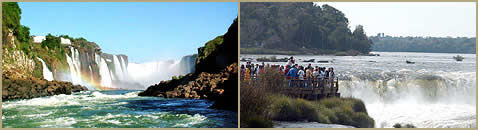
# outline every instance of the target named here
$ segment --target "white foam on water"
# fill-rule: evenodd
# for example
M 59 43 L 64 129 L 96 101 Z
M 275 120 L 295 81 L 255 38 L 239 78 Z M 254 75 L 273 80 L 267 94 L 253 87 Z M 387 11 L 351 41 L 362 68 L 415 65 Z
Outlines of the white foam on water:
M 172 126 L 175 127 L 189 127 L 196 124 L 200 124 L 201 123 L 207 119 L 208 118 L 199 114 L 195 114 L 194 116 L 186 115 L 188 116 L 189 116 L 189 117 L 183 120 L 182 123 L 178 123 Z
M 31 99 L 25 99 L 13 101 L 9 101 L 3 102 L 2 107 L 4 109 L 13 109 L 19 107 L 29 106 L 36 107 L 40 106 L 44 107 L 49 106 L 53 107 L 66 106 L 84 105 L 105 102 L 117 99 L 122 99 L 138 97 L 139 92 L 141 91 L 127 93 L 122 95 L 109 95 L 96 91 L 82 91 L 83 94 L 79 94 L 65 95 L 63 94 L 46 97 L 35 98 Z
M 40 127 L 58 128 L 72 128 L 74 127 L 70 126 L 76 123 L 77 123 L 76 119 L 69 117 L 59 117 L 61 118 L 51 119 L 45 120 L 45 121 L 41 123 L 46 125 L 41 125 Z

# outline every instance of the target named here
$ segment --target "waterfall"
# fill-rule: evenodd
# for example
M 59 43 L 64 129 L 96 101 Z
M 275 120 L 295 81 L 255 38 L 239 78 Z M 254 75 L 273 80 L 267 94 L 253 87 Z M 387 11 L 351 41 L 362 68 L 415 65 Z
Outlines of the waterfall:
M 180 60 L 172 61 L 163 61 L 140 64 L 128 63 L 125 55 L 114 55 L 103 53 L 94 53 L 94 58 L 90 58 L 88 54 L 84 55 L 80 55 L 79 50 L 73 47 L 70 47 L 71 55 L 67 53 L 66 57 L 70 72 L 69 75 L 69 81 L 76 85 L 82 85 L 88 87 L 97 87 L 95 83 L 94 74 L 98 74 L 99 78 L 98 86 L 107 88 L 128 89 L 143 89 L 152 84 L 158 83 L 163 80 L 169 80 L 173 76 L 183 75 L 194 72 L 195 62 L 195 56 L 183 56 Z M 88 63 L 90 59 L 96 63 L 99 73 L 93 72 L 96 68 Z M 82 76 L 82 71 L 81 69 L 82 65 L 85 73 Z M 87 63 L 81 63 L 86 58 Z
M 116 55 L 113 55 L 114 71 L 116 75 L 118 80 L 125 80 L 123 73 L 121 64 Z
M 122 72 L 124 76 L 127 76 L 124 78 L 129 79 L 127 68 L 127 64 L 123 57 L 122 56 L 118 56 L 121 58 L 119 58 L 120 60 Z
M 65 54 L 67 58 L 67 62 L 69 66 L 71 81 L 73 84 L 78 85 L 82 85 L 81 78 L 81 73 L 80 69 L 77 64 L 79 62 L 76 57 L 75 54 L 76 52 L 74 48 L 72 47 L 70 47 L 72 57 L 71 55 L 71 57 L 67 54 Z
M 172 60 L 162 61 L 148 62 L 139 64 L 137 63 L 129 63 L 127 69 L 130 78 L 133 80 L 138 82 L 145 88 L 151 85 L 156 84 L 164 80 L 170 80 L 174 76 L 185 75 L 194 72 L 195 62 L 195 57 L 190 55 L 189 56 L 185 56 L 179 60 L 174 61 Z
M 43 75 L 44 79 L 49 80 L 47 81 L 51 81 L 54 80 L 52 72 L 50 71 L 45 63 L 42 59 L 37 57 L 38 61 L 39 59 L 42 64 L 43 68 Z
M 90 75 L 90 81 L 94 81 L 92 67 L 91 69 L 91 65 L 89 65 Z
M 112 77 L 110 73 L 110 71 L 104 58 L 101 57 L 95 54 L 95 55 L 98 59 L 99 71 L 100 71 L 99 73 L 101 77 L 101 85 L 104 87 L 112 87 Z
M 355 74 L 344 77 L 339 82 L 340 86 L 339 91 L 342 97 L 354 97 L 363 100 L 369 114 L 375 121 L 375 127 L 391 127 L 396 123 L 410 123 L 420 128 L 437 127 L 455 127 L 459 128 L 476 127 L 476 80 L 475 78 L 476 72 L 430 72 L 420 73 L 411 71 L 409 72 L 371 73 L 367 74 Z

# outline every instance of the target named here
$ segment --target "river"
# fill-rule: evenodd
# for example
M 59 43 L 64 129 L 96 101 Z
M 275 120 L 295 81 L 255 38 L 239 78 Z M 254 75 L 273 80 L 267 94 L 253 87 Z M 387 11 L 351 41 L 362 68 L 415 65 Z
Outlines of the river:
M 368 113 L 375 121 L 375 127 L 382 128 L 390 128 L 396 123 L 403 123 L 412 124 L 419 128 L 476 128 L 476 54 L 434 53 L 392 52 L 371 52 L 381 56 L 326 56 L 296 55 L 294 57 L 299 65 L 306 66 L 310 62 L 302 62 L 303 60 L 316 59 L 312 66 L 329 67 L 333 67 L 339 78 L 339 91 L 342 97 L 353 97 L 363 100 L 366 106 Z M 273 55 L 249 55 L 241 54 L 241 59 L 248 58 L 268 57 Z M 457 55 L 462 55 L 465 59 L 459 63 L 452 58 Z M 285 62 L 266 62 L 266 64 L 274 64 L 285 65 Z M 278 58 L 290 57 L 286 55 L 274 55 Z M 407 60 L 416 63 L 412 64 L 406 64 Z M 326 63 L 316 63 L 319 61 L 329 61 Z M 260 62 L 253 61 L 254 64 L 260 64 Z
M 59 95 L 29 99 L 4 101 L 2 105 L 2 124 L 4 128 L 41 128 L 45 127 L 50 128 L 166 128 L 177 127 L 181 128 L 186 127 L 237 127 L 237 112 L 227 111 L 223 110 L 209 109 L 213 102 L 208 100 L 198 99 L 189 100 L 187 99 L 169 99 L 158 97 L 143 97 L 137 96 L 140 90 L 111 90 L 107 91 L 86 91 L 75 93 L 71 95 Z

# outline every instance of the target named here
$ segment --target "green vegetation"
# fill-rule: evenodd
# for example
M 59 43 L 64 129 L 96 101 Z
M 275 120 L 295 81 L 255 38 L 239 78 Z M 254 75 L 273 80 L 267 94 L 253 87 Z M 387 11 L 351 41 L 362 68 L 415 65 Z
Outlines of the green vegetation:
M 41 43 L 41 47 L 43 48 L 48 47 L 48 49 L 53 49 L 60 48 L 61 44 L 61 42 L 60 37 L 56 37 L 50 34 L 49 33 L 46 37 L 46 40 L 42 41 Z
M 286 83 L 282 74 L 274 69 L 266 68 L 263 74 L 259 76 L 259 80 L 256 82 L 241 81 L 241 127 L 272 127 L 272 121 L 309 121 L 330 124 L 337 124 L 348 125 L 361 128 L 374 127 L 374 120 L 368 116 L 364 103 L 360 100 L 352 98 L 332 98 L 322 99 L 319 101 L 307 101 L 309 100 L 291 98 L 277 93 L 281 88 L 285 87 Z
M 19 31 L 20 33 L 21 28 L 20 24 L 20 20 L 21 16 L 20 17 L 21 11 L 21 10 L 16 2 L 3 2 L 2 5 L 2 34 L 3 44 L 5 44 L 7 39 L 8 31 L 8 29 L 11 29 L 14 33 L 18 34 Z
M 200 60 L 205 58 L 209 55 L 215 50 L 216 50 L 217 46 L 221 45 L 222 44 L 224 40 L 223 37 L 225 35 L 220 35 L 222 36 L 218 36 L 214 39 L 207 42 L 204 47 L 202 47 L 198 48 L 198 52 L 199 52 L 197 56 L 197 60 Z
M 81 51 L 95 50 L 99 46 L 93 42 L 89 42 L 83 38 L 72 38 L 67 35 L 53 36 L 55 35 L 48 34 L 45 39 L 41 44 L 33 43 L 30 37 L 30 28 L 20 24 L 21 14 L 21 10 L 16 2 L 3 2 L 2 5 L 2 46 L 4 53 L 7 48 L 9 53 L 11 53 L 17 50 L 24 52 L 27 58 L 34 60 L 36 65 L 32 72 L 24 72 L 29 74 L 31 73 L 34 77 L 41 78 L 42 76 L 42 71 L 41 63 L 36 57 L 43 59 L 46 63 L 47 67 L 52 71 L 56 69 L 67 70 L 68 66 L 65 54 L 70 51 L 64 48 L 68 45 L 61 45 L 61 37 L 70 39 L 73 45 L 79 47 L 80 52 Z M 17 39 L 14 43 L 16 47 L 12 46 L 9 41 L 8 36 L 9 29 L 13 31 L 13 36 Z M 10 58 L 3 64 L 13 64 L 14 60 Z
M 454 38 L 450 37 L 396 37 L 386 36 L 382 33 L 380 33 L 376 36 L 369 37 L 375 43 L 372 47 L 372 51 L 377 51 L 400 52 L 420 52 L 441 53 L 476 53 L 476 38 L 458 37 Z
M 333 54 L 337 51 L 343 51 L 354 50 L 363 54 L 369 54 L 372 43 L 366 35 L 362 25 L 358 25 L 352 32 L 349 28 L 348 20 L 342 12 L 328 5 L 317 6 L 310 2 L 251 2 L 251 3 L 241 3 L 241 53 L 268 54 Z

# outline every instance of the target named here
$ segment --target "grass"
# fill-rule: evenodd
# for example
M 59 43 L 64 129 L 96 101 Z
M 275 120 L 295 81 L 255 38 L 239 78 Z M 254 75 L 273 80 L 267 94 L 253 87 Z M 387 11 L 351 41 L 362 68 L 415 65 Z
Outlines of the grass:
M 365 128 L 374 127 L 374 120 L 368 116 L 364 103 L 361 100 L 352 98 L 328 98 L 317 101 L 312 101 L 301 99 L 288 97 L 277 93 L 286 84 L 282 74 L 275 70 L 270 68 L 266 68 L 263 74 L 259 76 L 259 80 L 255 82 L 243 81 L 241 79 L 241 127 L 245 128 L 250 127 L 258 128 L 261 127 L 272 127 L 271 123 L 273 120 L 280 121 L 306 121 L 330 124 L 337 124 L 348 125 L 361 128 Z

